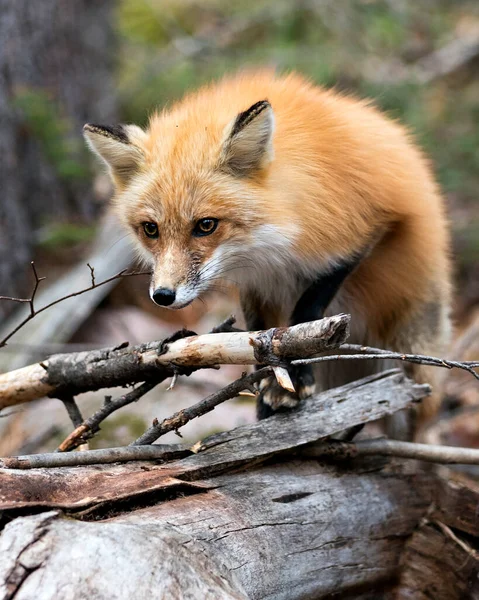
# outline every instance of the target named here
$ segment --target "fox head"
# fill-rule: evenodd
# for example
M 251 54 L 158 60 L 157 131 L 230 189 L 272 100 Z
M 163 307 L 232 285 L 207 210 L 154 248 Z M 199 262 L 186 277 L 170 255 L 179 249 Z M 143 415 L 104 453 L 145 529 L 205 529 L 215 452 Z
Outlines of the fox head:
M 266 183 L 273 156 L 274 113 L 268 101 L 261 100 L 242 112 L 230 115 L 227 107 L 223 107 L 219 114 L 206 106 L 202 111 L 176 109 L 152 117 L 147 130 L 131 125 L 108 126 L 88 124 L 84 126 L 84 134 L 90 148 L 106 163 L 116 190 L 114 205 L 117 213 L 137 241 L 141 254 L 153 268 L 149 296 L 159 305 L 177 309 L 187 306 L 204 291 L 213 290 L 222 282 L 240 283 L 265 276 L 260 267 L 265 246 L 276 246 L 272 262 L 279 260 L 289 242 L 280 226 L 275 227 L 275 216 L 268 198 Z

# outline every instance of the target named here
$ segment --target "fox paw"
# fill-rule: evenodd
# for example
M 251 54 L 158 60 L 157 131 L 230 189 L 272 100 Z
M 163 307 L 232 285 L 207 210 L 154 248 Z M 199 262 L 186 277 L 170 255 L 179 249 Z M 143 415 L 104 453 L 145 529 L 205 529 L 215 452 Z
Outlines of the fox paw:
M 274 411 L 275 411 L 281 408 L 293 408 L 299 403 L 299 397 L 296 393 L 286 390 L 279 385 L 275 377 L 269 377 L 262 380 L 259 385 L 260 397 L 264 403 L 270 407 Z
M 262 419 L 272 415 L 276 412 L 281 412 L 296 407 L 300 400 L 304 399 L 312 395 L 315 390 L 314 376 L 311 369 L 301 367 L 293 370 L 290 373 L 296 392 L 291 392 L 281 387 L 275 377 L 269 377 L 262 380 L 259 386 L 259 393 L 257 411 L 258 418 Z

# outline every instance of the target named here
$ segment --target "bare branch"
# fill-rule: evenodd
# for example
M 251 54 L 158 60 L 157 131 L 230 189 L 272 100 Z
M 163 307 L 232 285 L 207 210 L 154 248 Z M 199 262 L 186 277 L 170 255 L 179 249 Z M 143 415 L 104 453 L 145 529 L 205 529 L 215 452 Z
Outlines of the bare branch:
M 296 453 L 304 457 L 323 458 L 327 457 L 337 460 L 348 460 L 363 456 L 390 456 L 418 460 L 440 464 L 479 464 L 479 450 L 466 448 L 423 444 L 384 439 L 368 439 L 353 443 L 349 442 L 328 441 L 299 449 Z M 171 460 L 187 456 L 193 452 L 183 445 L 155 445 L 157 444 L 114 448 L 97 450 L 90 450 L 79 453 L 47 453 L 4 458 L 0 459 L 0 468 L 20 469 L 41 468 L 48 468 L 66 466 L 76 466 L 96 464 L 107 464 L 115 462 L 126 462 L 138 460 Z
M 349 459 L 361 456 L 391 456 L 419 460 L 441 464 L 466 464 L 479 465 L 479 450 L 467 448 L 415 443 L 380 438 L 363 440 L 355 442 L 330 441 L 314 445 L 300 450 L 301 456 L 316 457 L 324 457 L 328 456 L 340 459 Z
M 59 398 L 63 403 L 72 422 L 74 427 L 78 427 L 83 422 L 83 418 L 81 413 L 75 401 L 73 396 L 69 395 L 64 396 Z
M 89 352 L 55 355 L 42 362 L 0 375 L 0 409 L 49 395 L 54 396 L 67 393 L 75 396 L 86 391 L 92 391 L 106 387 L 125 385 L 157 379 L 164 376 L 173 376 L 175 372 L 200 368 L 215 367 L 219 364 L 283 364 L 292 359 L 303 356 L 314 356 L 320 352 L 336 348 L 347 339 L 350 315 L 337 315 L 287 328 L 273 328 L 265 331 L 251 332 L 215 333 L 149 343 L 133 347 L 122 347 L 97 350 Z
M 96 288 L 104 285 L 118 279 L 131 276 L 135 276 L 149 274 L 149 272 L 138 271 L 130 272 L 126 270 L 121 271 L 115 275 L 96 284 L 94 273 L 94 269 L 88 264 L 90 271 L 92 284 L 88 287 L 64 296 L 53 301 L 44 306 L 39 309 L 35 309 L 34 304 L 35 296 L 38 289 L 39 283 L 46 278 L 38 276 L 34 263 L 32 262 L 32 267 L 35 278 L 35 284 L 30 298 L 26 299 L 14 298 L 1 296 L 0 300 L 9 300 L 21 303 L 28 303 L 30 307 L 30 313 L 7 335 L 0 341 L 0 348 L 6 345 L 7 341 L 12 337 L 31 320 L 37 315 L 57 304 L 67 299 L 81 295 Z
M 131 445 L 136 446 L 150 444 L 163 435 L 171 431 L 176 431 L 190 421 L 211 411 L 218 405 L 236 396 L 245 389 L 249 390 L 255 384 L 272 373 L 271 367 L 265 367 L 249 375 L 243 374 L 242 377 L 199 402 L 191 406 L 177 412 L 173 416 L 163 420 L 160 424 L 155 423 L 141 436 Z
M 104 405 L 96 412 L 86 420 L 80 419 L 80 422 L 74 423 L 75 429 L 58 447 L 58 452 L 66 452 L 74 449 L 86 442 L 89 439 L 99 430 L 100 423 L 117 410 L 140 399 L 144 395 L 165 379 L 161 378 L 154 381 L 146 382 L 129 392 L 112 401 L 109 397 L 105 397 Z
M 15 302 L 20 303 L 28 303 L 30 306 L 30 314 L 35 313 L 34 306 L 34 301 L 38 287 L 41 281 L 45 280 L 47 277 L 39 277 L 37 273 L 34 261 L 30 262 L 35 280 L 33 289 L 30 298 L 18 298 L 6 296 L 0 296 L 0 300 L 6 300 Z M 2 345 L 0 341 L 0 347 Z
M 76 466 L 96 464 L 107 464 L 117 462 L 125 462 L 135 460 L 170 460 L 180 458 L 188 455 L 192 452 L 182 445 L 152 445 L 139 447 L 132 446 L 116 448 L 89 450 L 83 452 L 67 453 L 46 453 L 4 458 L 0 459 L 0 468 L 21 469 L 67 466 Z
M 91 266 L 90 263 L 87 263 L 88 268 L 89 266 L 91 277 L 91 284 L 94 289 L 95 286 L 95 278 L 94 267 Z
M 425 355 L 399 353 L 377 348 L 351 344 L 343 344 L 340 349 L 364 352 L 364 354 L 339 354 L 294 360 L 290 363 L 293 365 L 316 364 L 316 363 L 332 361 L 365 360 L 383 360 L 388 359 L 430 366 L 441 367 L 449 369 L 456 368 L 466 370 L 479 380 L 479 373 L 474 370 L 479 367 L 479 361 L 466 361 L 462 362 L 434 357 Z

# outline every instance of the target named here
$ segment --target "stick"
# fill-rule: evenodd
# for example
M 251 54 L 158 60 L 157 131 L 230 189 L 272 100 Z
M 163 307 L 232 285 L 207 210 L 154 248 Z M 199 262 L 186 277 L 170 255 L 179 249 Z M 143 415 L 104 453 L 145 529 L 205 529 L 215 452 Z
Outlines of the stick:
M 19 303 L 28 303 L 30 310 L 29 314 L 9 333 L 0 341 L 0 348 L 6 345 L 7 341 L 31 320 L 37 315 L 45 311 L 55 305 L 66 300 L 80 295 L 118 279 L 130 276 L 149 274 L 149 272 L 127 272 L 126 269 L 109 278 L 98 283 L 95 282 L 94 268 L 87 264 L 90 270 L 91 278 L 91 285 L 81 290 L 61 297 L 38 309 L 35 308 L 34 303 L 35 298 L 40 282 L 47 278 L 38 276 L 34 262 L 32 260 L 31 264 L 35 280 L 34 286 L 30 298 L 17 298 L 5 296 L 0 296 L 0 300 L 8 300 Z
M 290 364 L 295 365 L 314 364 L 322 362 L 334 361 L 361 360 L 380 360 L 391 359 L 396 360 L 429 366 L 443 367 L 448 369 L 457 368 L 468 371 L 479 381 L 479 373 L 474 370 L 479 367 L 479 361 L 466 361 L 462 362 L 417 354 L 408 354 L 396 352 L 392 352 L 387 350 L 352 344 L 343 344 L 340 349 L 349 350 L 356 350 L 368 352 L 365 354 L 339 354 L 293 360 Z
M 0 409 L 40 398 L 48 395 L 55 396 L 62 394 L 77 395 L 86 391 L 94 391 L 102 388 L 131 384 L 173 375 L 180 368 L 200 368 L 211 367 L 221 364 L 265 364 L 278 365 L 294 358 L 312 356 L 324 351 L 336 348 L 345 341 L 349 333 L 349 315 L 338 315 L 288 328 L 277 328 L 256 332 L 227 332 L 188 337 L 165 343 L 155 342 L 134 347 L 122 347 L 76 353 L 55 355 L 43 362 L 0 375 Z
M 163 376 L 154 381 L 145 382 L 142 385 L 128 393 L 112 401 L 110 397 L 106 396 L 104 406 L 86 420 L 80 419 L 80 422 L 74 424 L 76 429 L 69 434 L 56 450 L 60 452 L 70 451 L 78 447 L 85 441 L 91 438 L 100 429 L 99 424 L 111 414 L 117 410 L 129 404 L 138 400 L 149 391 L 164 380 L 167 376 Z M 216 333 L 236 330 L 232 327 L 236 320 L 235 316 L 231 315 L 224 322 L 212 329 L 212 333 Z M 175 372 L 173 376 L 172 380 L 167 390 L 173 389 L 178 378 L 179 373 Z M 92 271 L 92 278 L 95 276 Z
M 466 448 L 421 444 L 384 439 L 363 440 L 353 443 L 333 441 L 325 442 L 304 448 L 298 452 L 302 457 L 315 458 L 331 457 L 338 460 L 351 459 L 363 456 L 391 456 L 418 460 L 440 464 L 464 464 L 479 465 L 479 450 Z M 182 445 L 134 445 L 125 447 L 96 450 L 89 450 L 79 453 L 48 453 L 4 458 L 0 459 L 0 468 L 19 469 L 45 468 L 102 464 L 140 460 L 171 460 L 184 457 L 192 453 Z
M 161 382 L 163 379 L 144 383 L 138 387 L 114 400 L 105 397 L 104 405 L 100 409 L 87 419 L 74 424 L 76 427 L 58 447 L 58 452 L 64 452 L 73 450 L 91 438 L 99 429 L 100 423 L 108 416 L 115 411 L 131 403 L 135 402 Z
M 88 450 L 72 453 L 47 453 L 4 458 L 0 459 L 0 468 L 17 469 L 46 468 L 100 464 L 107 464 L 117 462 L 124 462 L 136 460 L 171 460 L 188 456 L 192 452 L 181 445 L 153 445 L 137 447 L 132 446 L 106 449 Z
M 72 423 L 74 427 L 78 427 L 82 423 L 83 419 L 82 415 L 75 401 L 73 396 L 65 396 L 60 398 L 66 409 Z
M 205 414 L 221 403 L 235 397 L 242 391 L 246 389 L 251 390 L 253 385 L 265 377 L 269 376 L 272 372 L 272 368 L 266 367 L 249 375 L 243 374 L 243 376 L 232 383 L 195 404 L 179 411 L 172 416 L 163 420 L 161 424 L 155 424 L 150 428 L 131 445 L 135 446 L 139 446 L 153 443 L 157 439 L 163 435 L 171 431 L 177 431 L 181 427 L 191 420 Z
M 302 456 L 315 457 L 331 456 L 335 458 L 348 459 L 360 456 L 392 456 L 442 464 L 466 464 L 479 465 L 479 449 L 423 444 L 378 438 L 351 442 L 330 441 L 306 448 L 300 452 Z

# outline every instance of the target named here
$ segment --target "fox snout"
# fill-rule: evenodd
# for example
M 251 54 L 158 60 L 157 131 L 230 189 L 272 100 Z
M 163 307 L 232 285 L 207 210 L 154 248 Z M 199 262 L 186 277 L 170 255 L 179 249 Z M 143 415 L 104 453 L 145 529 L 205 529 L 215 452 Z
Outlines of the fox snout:
M 188 265 L 182 265 L 178 257 L 177 260 L 161 260 L 154 266 L 149 291 L 151 300 L 159 306 L 175 310 L 184 308 L 197 298 L 199 293 L 197 275 L 191 267 L 183 271 L 182 266 L 186 267 Z
M 177 310 L 185 307 L 198 297 L 198 293 L 194 286 L 181 284 L 175 289 L 170 287 L 166 287 L 161 285 L 155 286 L 152 280 L 150 287 L 150 297 L 153 302 L 159 306 L 175 310 Z

